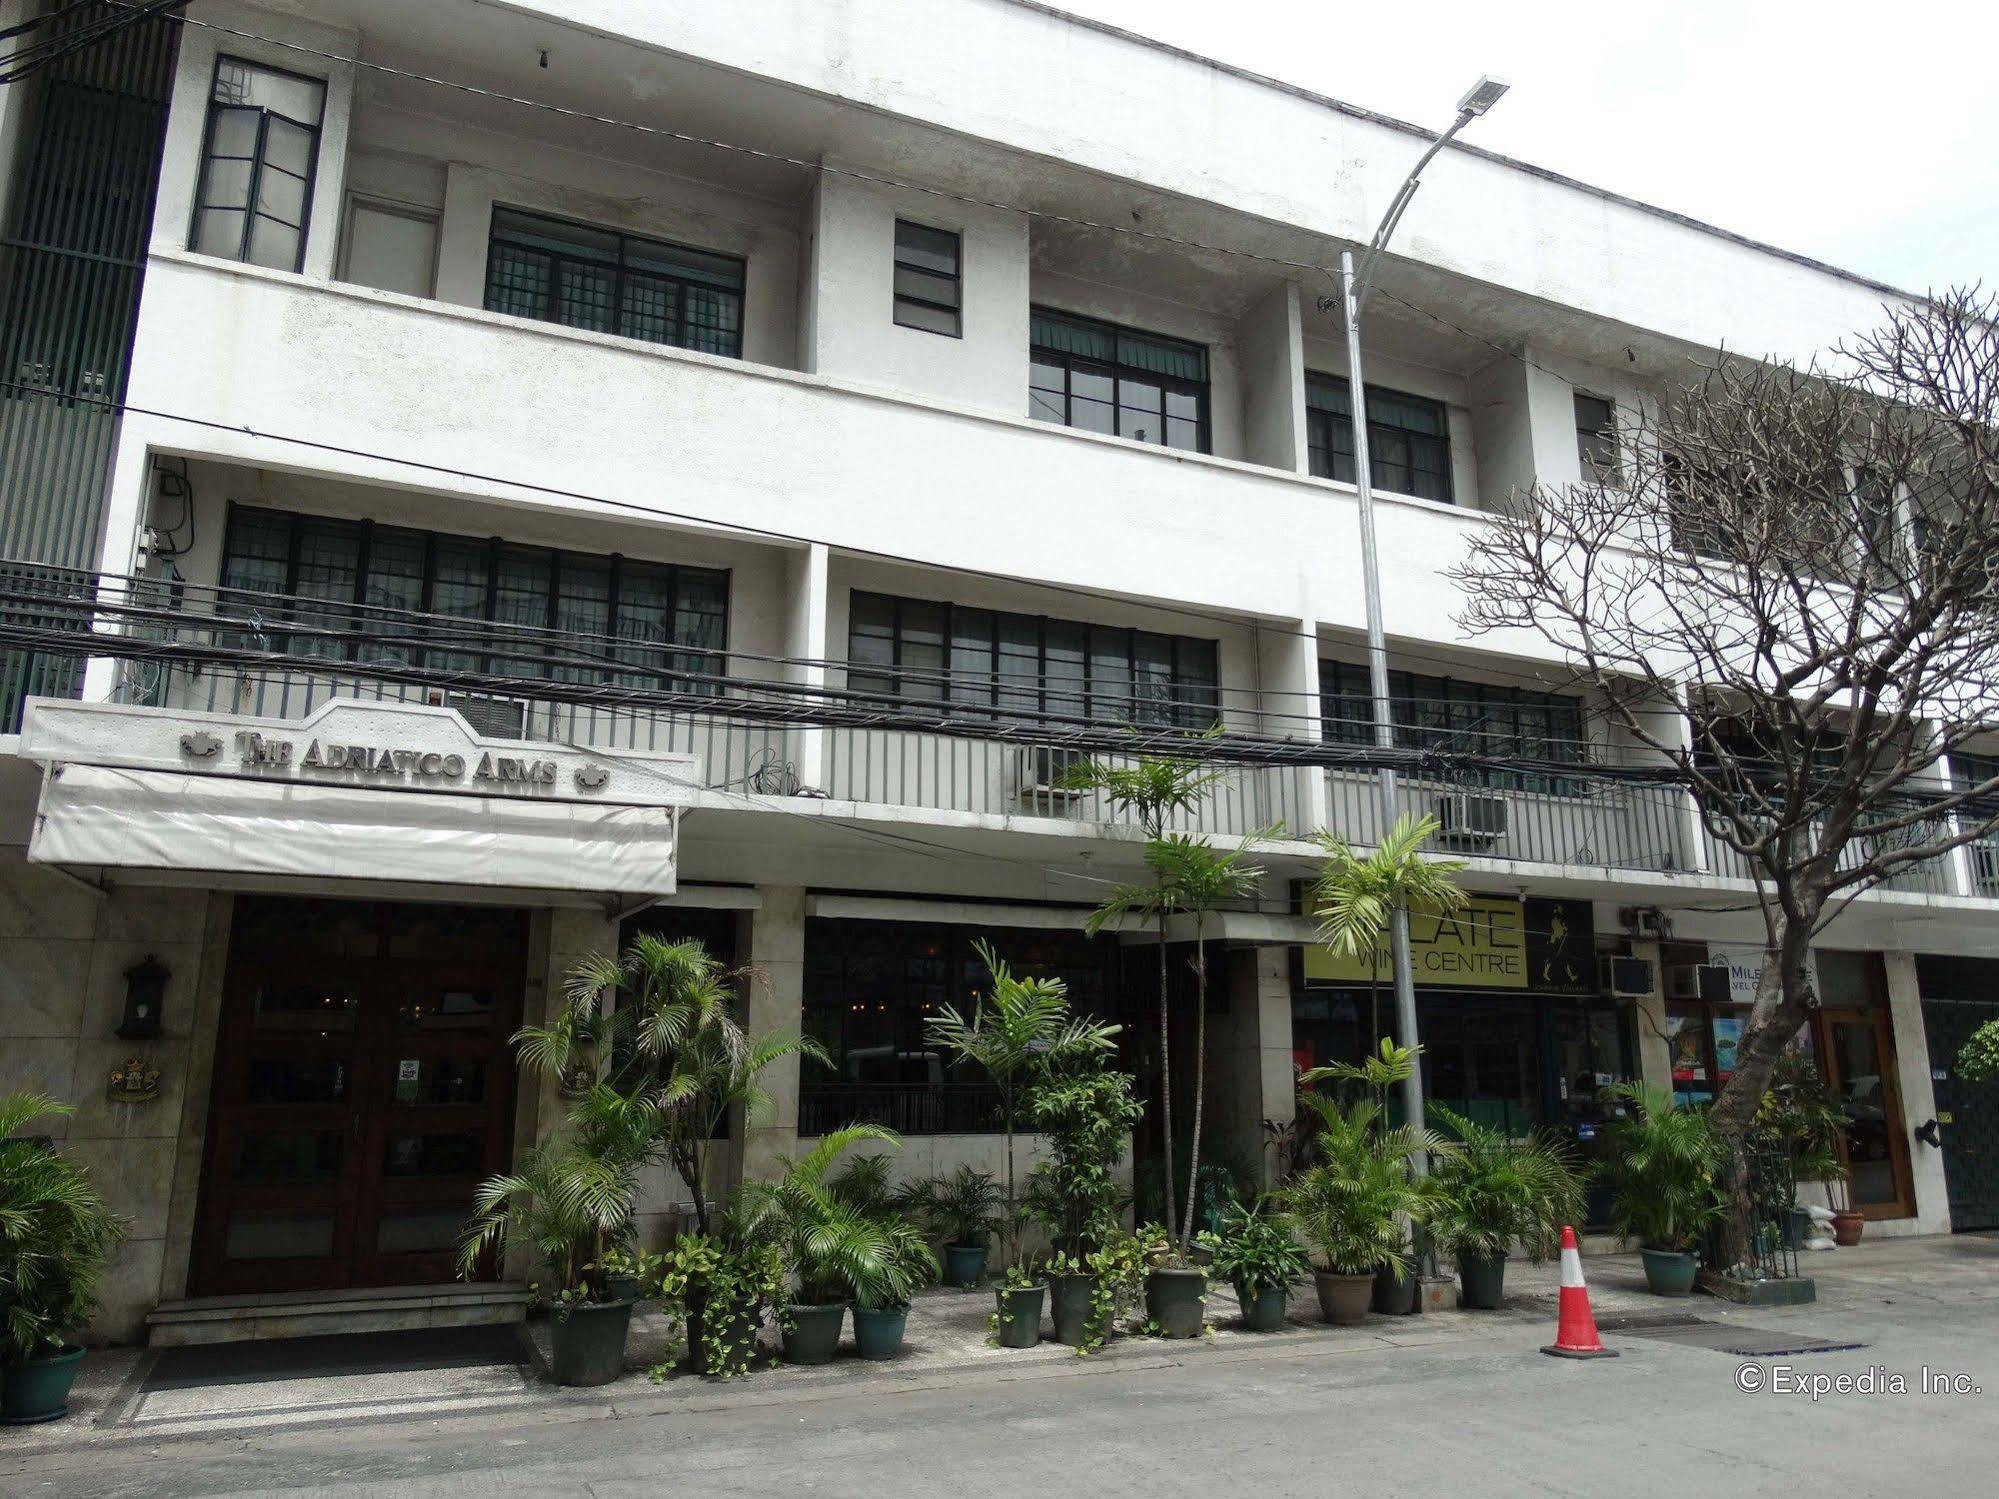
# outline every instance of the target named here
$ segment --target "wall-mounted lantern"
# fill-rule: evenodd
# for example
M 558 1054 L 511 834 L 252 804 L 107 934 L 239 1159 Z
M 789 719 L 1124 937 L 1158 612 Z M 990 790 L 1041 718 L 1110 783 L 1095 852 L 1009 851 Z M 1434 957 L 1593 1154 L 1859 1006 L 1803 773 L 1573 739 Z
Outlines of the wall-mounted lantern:
M 171 973 L 154 955 L 149 955 L 124 972 L 127 986 L 123 1020 L 116 1033 L 119 1038 L 130 1040 L 154 1039 L 161 1035 L 164 991 Z

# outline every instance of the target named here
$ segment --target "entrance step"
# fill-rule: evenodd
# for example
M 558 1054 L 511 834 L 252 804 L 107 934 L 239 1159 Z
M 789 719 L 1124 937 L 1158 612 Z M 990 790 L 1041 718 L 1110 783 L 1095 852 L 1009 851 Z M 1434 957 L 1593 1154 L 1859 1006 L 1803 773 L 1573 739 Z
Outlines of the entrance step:
M 162 1303 L 147 1317 L 149 1346 L 159 1348 L 213 1343 L 522 1323 L 530 1299 L 528 1289 L 518 1282 L 467 1285 L 433 1285 L 231 1295 Z

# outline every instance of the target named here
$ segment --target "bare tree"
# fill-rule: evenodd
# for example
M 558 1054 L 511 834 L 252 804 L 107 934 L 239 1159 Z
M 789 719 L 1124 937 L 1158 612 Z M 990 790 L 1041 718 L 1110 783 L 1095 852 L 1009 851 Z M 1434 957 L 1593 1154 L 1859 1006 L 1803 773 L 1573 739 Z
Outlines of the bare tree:
M 1711 1111 L 1719 1134 L 1739 1148 L 1777 1059 L 1816 1005 L 1806 960 L 1812 941 L 1854 898 L 1999 827 L 1999 779 L 1970 777 L 1947 762 L 1999 720 L 1999 346 L 1993 298 L 1972 289 L 1888 312 L 1885 324 L 1808 369 L 1722 357 L 1617 435 L 1618 460 L 1574 486 L 1538 487 L 1480 534 L 1454 575 L 1468 599 L 1459 622 L 1474 633 L 1529 630 L 1563 652 L 1603 698 L 1609 722 L 1665 759 L 1693 796 L 1707 834 L 1753 879 L 1767 940 L 1766 962 L 1730 1080 Z M 1738 1188 L 1732 1259 L 1745 1258 L 1748 1206 Z

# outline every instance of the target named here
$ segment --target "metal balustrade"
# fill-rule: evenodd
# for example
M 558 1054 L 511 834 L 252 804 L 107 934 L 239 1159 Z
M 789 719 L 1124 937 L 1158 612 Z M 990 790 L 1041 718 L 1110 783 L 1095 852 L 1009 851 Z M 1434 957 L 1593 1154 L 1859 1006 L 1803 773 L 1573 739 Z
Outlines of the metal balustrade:
M 812 1138 L 857 1123 L 881 1125 L 905 1136 L 947 1134 L 990 1134 L 1002 1131 L 999 1091 L 989 1083 L 848 1084 L 808 1083 L 801 1088 L 799 1102 L 799 1135 Z

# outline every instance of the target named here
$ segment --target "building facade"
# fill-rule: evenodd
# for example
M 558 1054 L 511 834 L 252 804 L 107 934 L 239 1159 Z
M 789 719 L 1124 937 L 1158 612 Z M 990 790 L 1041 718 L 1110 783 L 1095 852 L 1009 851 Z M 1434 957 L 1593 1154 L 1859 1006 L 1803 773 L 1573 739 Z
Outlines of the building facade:
M 691 937 L 753 970 L 748 1024 L 812 1034 L 833 1059 L 779 1076 L 775 1114 L 741 1121 L 727 1152 L 741 1174 L 854 1117 L 895 1126 L 904 1176 L 998 1160 L 988 1097 L 926 1047 L 922 1016 L 977 989 L 976 936 L 1113 1018 L 1149 1009 L 1143 934 L 1087 934 L 1091 901 L 1140 869 L 1132 819 L 1061 781 L 1077 750 L 1208 727 L 1316 746 L 1370 738 L 1344 344 L 1326 267 L 1366 234 L 1422 144 L 1421 131 L 1020 0 L 963 0 L 942 37 L 901 0 L 675 4 L 196 0 L 186 12 L 0 89 L 0 291 L 10 308 L 0 418 L 10 633 L 0 763 L 0 1090 L 31 1086 L 78 1103 L 63 1131 L 130 1218 L 98 1334 L 167 1341 L 324 1327 L 326 1316 L 465 1321 L 518 1308 L 513 1282 L 453 1283 L 449 1256 L 472 1185 L 546 1130 L 559 1101 L 516 1085 L 506 1036 L 557 1000 L 568 967 L 641 928 Z M 1429 1095 L 1493 1123 L 1565 1126 L 1588 1148 L 1608 1083 L 1642 1077 L 1697 1100 L 1724 1080 L 1758 962 L 1746 875 L 1675 787 L 1608 783 L 1585 772 L 1636 755 L 1537 641 L 1461 638 L 1447 565 L 1517 488 L 1574 481 L 1688 359 L 1727 344 L 1800 359 L 1874 320 L 1892 290 L 1472 148 L 1436 160 L 1363 329 L 1397 727 L 1406 744 L 1469 744 L 1578 771 L 1401 782 L 1409 809 L 1444 813 L 1476 899 L 1464 918 L 1415 931 Z M 1999 1186 L 1949 1066 L 1958 1036 L 1999 1009 L 1999 865 L 1975 848 L 1854 902 L 1821 951 L 1815 1044 L 1848 1105 L 1855 1196 L 1883 1234 L 1999 1224 Z M 1364 846 L 1380 832 L 1371 775 L 1277 759 L 1229 766 L 1187 826 L 1221 844 L 1262 832 L 1263 895 L 1219 919 L 1208 1037 L 1215 1149 L 1262 1175 L 1301 1066 L 1353 1054 L 1392 1012 L 1375 975 L 1316 950 L 1295 898 L 1323 827 Z M 644 1205 L 649 1238 L 673 1232 L 678 1192 L 662 1177 Z M 0 0 L 0 24 L 55 8 Z

